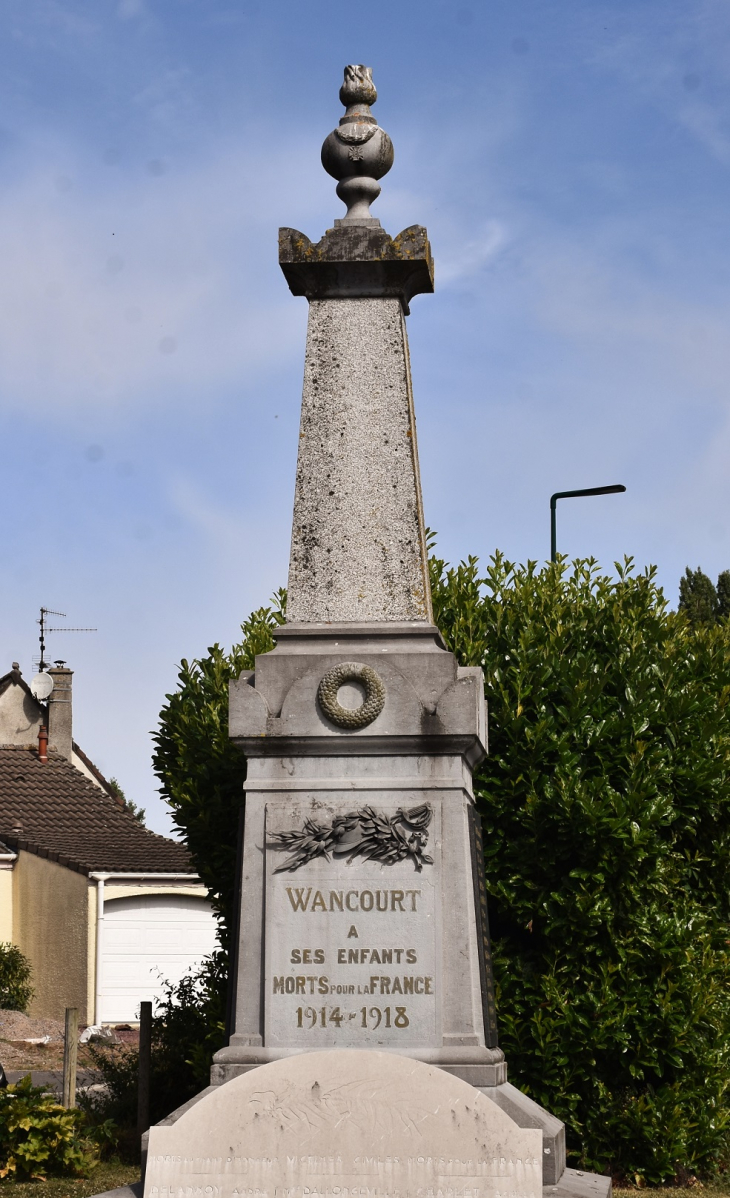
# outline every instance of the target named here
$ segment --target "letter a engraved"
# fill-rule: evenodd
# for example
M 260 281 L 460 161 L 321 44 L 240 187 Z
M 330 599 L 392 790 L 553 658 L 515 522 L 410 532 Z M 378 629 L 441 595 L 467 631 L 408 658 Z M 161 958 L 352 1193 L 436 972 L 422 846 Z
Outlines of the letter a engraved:
M 356 928 L 353 924 L 348 933 L 347 938 L 359 938 Z

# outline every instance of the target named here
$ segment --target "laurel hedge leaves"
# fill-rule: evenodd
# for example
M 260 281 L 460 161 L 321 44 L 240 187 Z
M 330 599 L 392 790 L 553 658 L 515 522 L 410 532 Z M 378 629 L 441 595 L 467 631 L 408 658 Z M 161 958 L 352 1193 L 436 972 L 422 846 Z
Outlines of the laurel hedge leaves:
M 35 992 L 31 982 L 32 971 L 30 963 L 18 947 L 8 942 L 0 943 L 0 1009 L 25 1012 Z
M 711 1171 L 728 1158 L 730 1054 L 730 627 L 692 628 L 684 616 L 669 612 L 651 571 L 635 577 L 628 561 L 611 580 L 593 562 L 517 567 L 497 553 L 482 577 L 475 558 L 452 570 L 433 558 L 432 581 L 437 623 L 462 664 L 482 664 L 489 706 L 490 754 L 475 780 L 483 822 L 501 1037 L 513 1081 L 566 1122 L 572 1163 L 653 1183 Z
M 728 1157 L 730 1063 L 730 624 L 692 626 L 684 615 L 670 612 L 651 572 L 635 575 L 628 562 L 613 579 L 601 575 L 595 562 L 517 567 L 497 553 L 483 575 L 475 558 L 452 570 L 436 557 L 431 562 L 436 622 L 461 663 L 483 666 L 490 713 L 490 755 L 477 773 L 476 786 L 484 827 L 501 1039 L 513 1081 L 566 1122 L 571 1164 L 651 1183 L 714 1172 Z M 253 614 L 230 655 L 215 645 L 201 661 L 182 664 L 179 691 L 167 697 L 156 742 L 155 763 L 165 794 L 221 916 L 224 941 L 232 912 L 236 832 L 245 766 L 227 740 L 227 682 L 272 645 L 285 600 L 282 592 L 274 606 Z
M 161 783 L 160 792 L 169 805 L 175 826 L 180 830 L 219 918 L 219 935 L 222 947 L 227 950 L 229 930 L 232 925 L 237 841 L 238 813 L 244 801 L 245 760 L 228 738 L 228 683 L 245 669 L 253 669 L 256 655 L 274 648 L 273 631 L 284 622 L 285 591 L 280 591 L 273 597 L 272 606 L 259 608 L 242 626 L 242 641 L 226 653 L 218 643 L 209 648 L 207 658 L 181 662 L 178 690 L 166 696 L 154 742 L 153 767 Z

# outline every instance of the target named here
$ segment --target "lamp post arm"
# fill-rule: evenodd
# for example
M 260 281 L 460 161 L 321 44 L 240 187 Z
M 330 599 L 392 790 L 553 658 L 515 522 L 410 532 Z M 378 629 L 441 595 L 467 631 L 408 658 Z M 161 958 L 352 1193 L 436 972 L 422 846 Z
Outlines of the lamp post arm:
M 558 499 L 599 495 L 622 493 L 626 492 L 626 486 L 619 484 L 600 487 L 587 488 L 554 493 L 550 499 L 551 525 L 551 562 L 555 562 L 557 558 L 556 533 L 556 508 Z

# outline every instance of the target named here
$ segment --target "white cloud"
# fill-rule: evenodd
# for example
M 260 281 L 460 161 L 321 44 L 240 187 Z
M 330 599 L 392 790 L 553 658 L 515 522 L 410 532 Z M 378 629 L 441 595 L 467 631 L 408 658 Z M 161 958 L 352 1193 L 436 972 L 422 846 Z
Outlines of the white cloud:
M 721 114 L 706 103 L 694 102 L 679 107 L 677 116 L 680 122 L 702 145 L 713 157 L 723 164 L 730 162 L 730 136 L 721 128 Z
M 654 392 L 667 383 L 667 395 L 708 399 L 725 404 L 730 400 L 730 342 L 726 333 L 730 323 L 730 306 L 709 295 L 703 300 L 686 298 L 682 293 L 681 278 L 649 278 L 610 237 L 599 249 L 574 240 L 569 246 L 554 239 L 549 249 L 528 263 L 534 286 L 536 311 L 542 324 L 592 355 L 596 371 L 609 361 L 612 373 L 649 371 Z
M 499 221 L 493 219 L 484 223 L 477 236 L 459 244 L 445 244 L 439 257 L 438 270 L 438 284 L 450 285 L 477 273 L 486 265 L 490 263 L 505 246 L 508 240 L 505 226 Z
M 141 15 L 146 11 L 142 0 L 119 0 L 117 11 L 117 15 L 122 19 L 129 19 Z
M 286 356 L 288 335 L 298 317 L 278 276 L 270 190 L 281 168 L 277 157 L 254 162 L 259 188 L 252 194 L 250 178 L 254 163 L 231 151 L 180 173 L 158 160 L 100 186 L 98 169 L 55 147 L 44 154 L 36 149 L 33 166 L 0 190 L 0 410 L 27 407 L 53 412 L 146 405 L 175 395 L 177 403 L 203 396 L 209 403 L 219 391 L 245 378 L 250 384 L 260 370 Z

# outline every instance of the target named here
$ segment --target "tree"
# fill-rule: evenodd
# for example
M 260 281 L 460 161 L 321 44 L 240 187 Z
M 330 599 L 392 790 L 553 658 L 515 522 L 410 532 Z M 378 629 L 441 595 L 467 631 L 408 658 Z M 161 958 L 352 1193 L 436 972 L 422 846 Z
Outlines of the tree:
M 32 971 L 30 963 L 18 947 L 10 943 L 0 943 L 0 1009 L 13 1010 L 25 1012 L 35 992 L 31 982 Z
M 272 597 L 272 606 L 259 608 L 242 626 L 242 640 L 227 653 L 217 643 L 209 648 L 207 657 L 189 662 L 183 658 L 179 675 L 180 686 L 174 694 L 167 694 L 154 741 L 153 767 L 161 783 L 160 791 L 171 809 L 175 826 L 180 830 L 219 919 L 219 936 L 222 948 L 227 952 L 233 917 L 238 820 L 244 804 L 245 758 L 231 743 L 228 734 L 228 684 L 245 669 L 253 669 L 256 654 L 267 652 L 274 647 L 273 631 L 285 621 L 286 591 L 280 590 Z
M 699 567 L 693 571 L 687 566 L 684 577 L 680 580 L 679 593 L 679 610 L 683 611 L 693 625 L 714 623 L 718 615 L 718 595 L 715 587 L 710 579 Z
M 694 1171 L 711 1172 L 728 1153 L 730 1033 L 730 894 L 727 883 L 730 854 L 730 623 L 693 623 L 668 608 L 651 571 L 636 576 L 627 562 L 615 580 L 601 575 L 594 561 L 518 567 L 497 553 L 482 576 L 474 557 L 454 569 L 431 559 L 436 622 L 461 664 L 483 666 L 490 711 L 490 754 L 474 780 L 484 826 L 501 1038 L 514 1082 L 566 1122 L 572 1163 L 655 1183 Z M 232 907 L 236 831 L 245 766 L 227 738 L 227 682 L 273 644 L 273 633 L 284 617 L 283 599 L 253 614 L 230 655 L 214 645 L 207 658 L 181 667 L 179 689 L 163 709 L 155 759 L 164 790 L 221 917 L 224 944 Z
M 729 900 L 727 881 L 730 862 L 730 638 L 726 625 L 695 627 L 670 611 L 650 572 L 634 577 L 627 562 L 615 581 L 601 575 L 593 561 L 545 567 L 516 567 L 497 554 L 482 578 L 475 558 L 450 571 L 441 560 L 432 561 L 435 619 L 462 663 L 483 666 L 490 709 L 490 755 L 477 774 L 476 787 L 484 828 L 501 1036 L 513 1081 L 566 1122 L 569 1148 L 580 1164 L 656 1183 L 688 1171 L 711 1171 L 727 1153 L 730 1007 Z
M 145 821 L 146 811 L 135 803 L 133 800 L 127 798 L 124 791 L 116 778 L 113 777 L 109 779 L 109 788 L 113 796 L 121 801 L 128 812 L 141 824 L 145 827 Z

